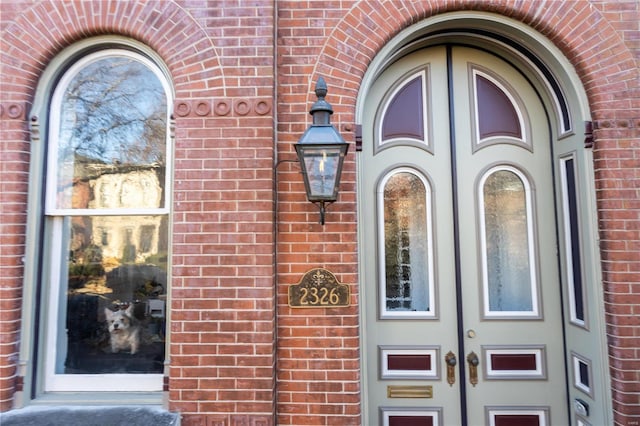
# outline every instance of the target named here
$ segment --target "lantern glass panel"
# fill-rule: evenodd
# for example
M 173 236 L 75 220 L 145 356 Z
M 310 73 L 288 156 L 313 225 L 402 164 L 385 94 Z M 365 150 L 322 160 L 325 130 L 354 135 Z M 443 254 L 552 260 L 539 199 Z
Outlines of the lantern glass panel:
M 309 200 L 336 200 L 337 194 L 342 157 L 344 156 L 343 149 L 339 146 L 328 146 L 324 147 L 305 147 L 301 150 L 308 183 L 307 191 Z

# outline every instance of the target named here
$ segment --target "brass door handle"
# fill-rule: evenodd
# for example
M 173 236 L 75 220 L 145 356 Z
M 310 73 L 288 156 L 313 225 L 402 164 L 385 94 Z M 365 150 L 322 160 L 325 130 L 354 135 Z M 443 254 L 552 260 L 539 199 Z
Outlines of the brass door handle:
M 447 383 L 452 387 L 455 382 L 455 368 L 457 364 L 457 360 L 455 354 L 449 350 L 445 357 L 445 362 L 447 366 Z
M 469 380 L 471 385 L 475 387 L 478 382 L 478 370 L 477 368 L 479 364 L 479 360 L 478 355 L 473 352 L 469 353 L 466 359 L 469 366 Z

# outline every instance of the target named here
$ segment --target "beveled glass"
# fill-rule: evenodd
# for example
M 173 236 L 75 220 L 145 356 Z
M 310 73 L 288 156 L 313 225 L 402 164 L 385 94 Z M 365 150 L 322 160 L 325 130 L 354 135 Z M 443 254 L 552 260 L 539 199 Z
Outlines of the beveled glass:
M 519 175 L 508 169 L 499 169 L 487 175 L 482 187 L 482 204 L 484 223 L 485 276 L 486 312 L 533 312 L 535 307 L 533 297 L 533 279 L 530 226 L 530 217 L 527 204 L 528 200 L 525 184 Z
M 432 268 L 430 264 L 430 252 L 429 203 L 428 189 L 424 180 L 412 172 L 402 171 L 394 174 L 385 182 L 383 193 L 384 236 L 384 302 L 383 311 L 387 313 L 433 313 L 433 289 Z

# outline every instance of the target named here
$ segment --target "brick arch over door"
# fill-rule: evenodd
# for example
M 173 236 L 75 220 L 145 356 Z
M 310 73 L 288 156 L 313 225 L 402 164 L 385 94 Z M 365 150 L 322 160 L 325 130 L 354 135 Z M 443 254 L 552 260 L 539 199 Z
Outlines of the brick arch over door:
M 640 241 L 640 222 L 634 222 L 632 231 L 625 224 L 627 213 L 622 193 L 633 194 L 637 175 L 637 162 L 619 162 L 620 158 L 634 158 L 631 150 L 640 136 L 640 107 L 636 101 L 640 92 L 640 70 L 638 57 L 623 40 L 621 28 L 615 28 L 592 2 L 571 2 L 541 1 L 524 4 L 502 0 L 495 2 L 464 1 L 460 2 L 386 2 L 359 2 L 340 20 L 318 53 L 308 84 L 306 106 L 314 101 L 313 87 L 319 76 L 325 76 L 330 86 L 329 96 L 336 113 L 335 122 L 343 123 L 340 130 L 350 132 L 355 122 L 355 106 L 363 76 L 374 57 L 394 35 L 418 21 L 441 13 L 468 10 L 496 13 L 522 22 L 550 39 L 565 55 L 574 67 L 585 89 L 593 122 L 595 182 L 600 223 L 600 240 L 614 244 L 601 244 L 601 251 L 609 359 L 612 382 L 613 404 L 617 424 L 624 424 L 640 411 L 640 399 L 625 396 L 640 393 L 640 382 L 627 380 L 629 376 L 637 377 L 636 366 L 631 360 L 640 348 L 640 339 L 627 339 L 629 324 L 628 315 L 633 314 L 628 309 L 629 303 L 640 304 L 640 290 L 628 290 L 640 287 L 640 273 L 627 273 L 629 262 L 640 265 L 640 252 L 634 249 Z M 640 10 L 621 7 L 619 14 L 632 14 L 628 22 L 638 22 Z M 356 187 L 355 183 L 343 180 L 344 189 Z M 302 123 L 306 109 L 295 111 Z M 622 243 L 628 250 L 616 250 L 616 243 Z M 353 167 L 346 163 L 345 170 Z M 640 212 L 633 217 L 640 218 Z
M 629 104 L 623 105 L 609 94 L 616 92 L 637 92 L 640 88 L 640 59 L 635 57 L 617 31 L 589 1 L 571 3 L 570 7 L 562 2 L 552 1 L 533 2 L 519 9 L 510 1 L 503 0 L 498 2 L 451 2 L 446 5 L 436 5 L 432 2 L 390 2 L 378 3 L 362 1 L 349 11 L 334 29 L 319 53 L 309 83 L 308 105 L 315 100 L 313 89 L 318 76 L 330 76 L 332 86 L 341 88 L 339 95 L 342 103 L 333 102 L 334 106 L 350 110 L 355 105 L 361 80 L 374 57 L 392 37 L 402 30 L 422 19 L 446 12 L 471 10 L 496 13 L 522 22 L 549 38 L 566 56 L 575 68 L 586 90 L 594 121 L 628 120 L 639 116 L 629 111 Z M 607 122 L 604 126 L 609 127 L 621 124 L 616 122 Z M 341 121 L 349 122 L 348 116 Z

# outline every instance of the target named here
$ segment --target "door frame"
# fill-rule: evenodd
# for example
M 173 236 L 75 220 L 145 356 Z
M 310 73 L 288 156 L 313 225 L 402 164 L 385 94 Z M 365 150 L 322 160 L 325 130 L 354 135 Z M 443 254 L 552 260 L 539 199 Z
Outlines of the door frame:
M 582 204 L 590 207 L 595 205 L 595 195 L 593 180 L 584 177 L 593 176 L 591 154 L 584 146 L 584 123 L 590 121 L 589 106 L 583 86 L 572 65 L 560 50 L 548 39 L 523 23 L 502 16 L 484 12 L 471 12 L 465 11 L 447 13 L 431 17 L 405 28 L 384 46 L 370 64 L 363 78 L 356 103 L 355 124 L 362 127 L 365 104 L 373 83 L 388 66 L 403 56 L 415 50 L 447 42 L 461 43 L 489 51 L 499 56 L 511 58 L 513 63 L 536 87 L 550 116 L 552 143 L 573 138 L 579 155 L 585 158 L 584 165 L 592 173 L 586 173 L 578 177 L 587 194 L 581 200 Z M 585 286 L 592 300 L 590 331 L 595 335 L 595 351 L 600 363 L 608 365 L 603 295 L 601 291 L 597 291 L 600 274 L 600 259 L 597 247 L 596 208 L 588 208 L 581 212 L 581 237 L 584 241 L 585 275 L 587 282 Z M 602 417 L 608 424 L 613 420 L 608 368 L 601 368 L 596 379 L 605 384 L 598 399 L 602 401 Z M 360 309 L 361 371 L 367 372 L 366 339 L 368 324 L 374 322 L 376 318 L 367 318 L 366 309 Z M 363 223 L 362 216 L 367 213 L 362 207 L 362 177 L 366 164 L 362 164 L 362 156 L 356 154 L 358 223 Z M 361 386 L 362 424 L 373 424 L 368 417 L 368 377 L 362 373 Z M 376 297 L 377 288 L 361 282 L 359 293 L 359 303 L 362 308 L 367 297 Z M 372 140 L 371 129 L 362 128 L 362 141 Z M 360 255 L 358 269 L 359 276 L 364 277 L 365 259 Z M 363 248 L 363 233 L 359 224 L 358 231 L 358 245 Z M 571 389 L 571 366 L 567 365 L 567 382 Z M 565 306 L 563 323 L 567 323 L 567 310 Z M 554 154 L 554 164 L 558 155 Z M 561 220 L 556 209 L 556 217 Z

